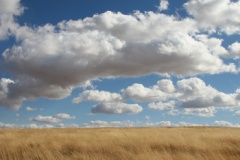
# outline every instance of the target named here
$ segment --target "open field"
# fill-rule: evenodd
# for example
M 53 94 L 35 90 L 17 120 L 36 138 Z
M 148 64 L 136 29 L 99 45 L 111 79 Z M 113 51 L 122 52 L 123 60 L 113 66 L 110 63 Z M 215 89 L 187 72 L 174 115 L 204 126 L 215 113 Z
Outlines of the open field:
M 160 160 L 164 159 L 185 160 L 201 159 L 208 160 L 221 160 L 225 159 L 232 160 L 240 160 L 240 128 L 194 127 L 183 127 L 179 128 L 175 128 L 109 128 L 87 129 L 22 129 L 0 130 L 0 159 L 7 160 L 32 159 L 36 160 L 39 159 L 43 160 L 54 159 L 61 160 L 66 159 L 101 160 L 105 159 L 112 160 Z

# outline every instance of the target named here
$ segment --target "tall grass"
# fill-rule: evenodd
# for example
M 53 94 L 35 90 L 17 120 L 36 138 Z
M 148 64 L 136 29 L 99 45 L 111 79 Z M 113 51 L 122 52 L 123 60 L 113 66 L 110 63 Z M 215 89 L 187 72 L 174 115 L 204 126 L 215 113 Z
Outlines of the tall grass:
M 161 159 L 186 160 L 202 159 L 207 160 L 221 160 L 225 159 L 230 160 L 240 160 L 240 128 L 225 128 L 203 127 L 185 127 L 179 128 L 175 128 L 109 128 L 87 129 L 26 129 L 0 130 L 0 159 L 7 160 L 18 160 L 23 159 L 40 160 L 71 160 L 69 159 L 90 160 L 163 160 Z

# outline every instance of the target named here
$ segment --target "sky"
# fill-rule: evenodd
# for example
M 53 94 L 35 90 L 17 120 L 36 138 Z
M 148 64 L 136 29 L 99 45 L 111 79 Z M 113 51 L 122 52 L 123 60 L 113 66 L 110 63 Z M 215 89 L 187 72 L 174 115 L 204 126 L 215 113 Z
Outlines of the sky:
M 137 0 L 119 1 L 105 0 L 101 1 L 91 0 L 60 0 L 0 0 L 0 128 L 37 128 L 114 127 L 169 126 L 215 126 L 240 127 L 240 83 L 239 79 L 240 63 L 240 0 L 187 0 L 183 1 L 163 0 Z

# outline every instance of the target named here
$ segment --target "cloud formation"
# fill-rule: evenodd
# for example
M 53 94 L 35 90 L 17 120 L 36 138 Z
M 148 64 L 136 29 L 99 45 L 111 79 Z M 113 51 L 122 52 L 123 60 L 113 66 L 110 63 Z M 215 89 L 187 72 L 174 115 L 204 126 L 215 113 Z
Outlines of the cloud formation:
M 240 93 L 238 88 L 235 93 L 229 93 L 227 94 L 218 90 L 207 84 L 202 80 L 196 77 L 192 77 L 194 78 L 182 79 L 177 81 L 175 86 L 170 79 L 164 79 L 157 81 L 156 85 L 146 87 L 141 84 L 134 84 L 121 90 L 121 94 L 117 93 L 111 93 L 107 91 L 90 90 L 86 90 L 82 92 L 79 96 L 73 99 L 73 103 L 84 101 L 88 101 L 97 102 L 97 104 L 92 107 L 92 113 L 119 114 L 134 113 L 138 113 L 142 111 L 142 107 L 137 104 L 127 104 L 123 101 L 132 100 L 138 102 L 151 102 L 148 104 L 148 108 L 156 110 L 169 110 L 168 113 L 170 115 L 175 115 L 179 114 L 192 115 L 204 117 L 212 117 L 217 111 L 216 107 L 220 109 L 221 108 L 229 108 L 236 109 L 240 107 Z
M 71 95 L 74 88 L 81 87 L 85 87 L 90 81 L 98 78 L 121 77 L 133 77 L 152 74 L 165 74 L 177 76 L 183 76 L 203 74 L 216 74 L 226 72 L 239 72 L 235 65 L 231 63 L 227 64 L 219 55 L 214 53 L 218 50 L 224 50 L 216 37 L 213 50 L 206 41 L 214 41 L 206 36 L 205 41 L 199 39 L 199 35 L 203 35 L 197 25 L 202 22 L 198 12 L 204 3 L 200 0 L 196 5 L 192 0 L 184 5 L 187 10 L 194 18 L 187 17 L 183 19 L 179 19 L 173 16 L 160 13 L 148 12 L 142 13 L 138 11 L 128 15 L 123 14 L 119 12 L 115 13 L 110 11 L 80 20 L 72 20 L 59 22 L 56 26 L 48 24 L 34 28 L 18 25 L 12 29 L 5 29 L 7 26 L 1 26 L 3 32 L 0 37 L 4 37 L 8 35 L 9 30 L 19 42 L 10 48 L 6 49 L 3 54 L 4 64 L 4 69 L 14 74 L 14 78 L 5 82 L 7 79 L 1 79 L 2 86 L 4 82 L 5 90 L 0 87 L 0 106 L 4 106 L 13 109 L 20 109 L 23 100 L 33 100 L 42 97 L 50 99 L 61 99 Z M 9 21 L 12 23 L 13 17 L 21 14 L 23 9 L 18 0 L 11 1 L 1 0 L 0 10 L 3 14 L 0 18 L 2 25 Z M 210 26 L 220 26 L 224 32 L 231 33 L 224 22 L 230 20 L 230 28 L 233 32 L 237 32 L 235 21 L 238 25 L 237 19 L 224 18 L 223 23 L 220 19 Z M 141 100 L 143 96 L 148 100 L 156 100 L 163 97 L 159 91 L 153 92 L 136 84 L 134 87 L 153 94 L 148 96 L 140 95 L 134 99 L 137 101 Z M 221 0 L 221 3 L 216 1 L 214 4 L 220 4 L 232 13 L 232 17 L 238 17 L 239 11 L 235 9 L 240 3 L 232 3 L 226 6 L 227 0 Z M 73 101 L 77 103 L 84 99 L 85 92 Z M 125 90 L 125 96 L 132 96 L 127 93 L 131 88 Z M 163 1 L 162 8 L 166 9 L 166 1 Z M 198 9 L 196 13 L 190 7 Z M 222 11 L 217 12 L 220 16 Z M 149 90 L 157 90 L 153 88 Z

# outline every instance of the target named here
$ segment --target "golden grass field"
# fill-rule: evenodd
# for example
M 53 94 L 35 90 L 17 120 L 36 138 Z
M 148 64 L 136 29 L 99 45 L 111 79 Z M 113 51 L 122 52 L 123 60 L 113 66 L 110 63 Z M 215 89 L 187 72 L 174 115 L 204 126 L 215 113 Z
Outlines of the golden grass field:
M 5 129 L 0 130 L 0 160 L 19 160 L 23 159 L 40 160 L 72 160 L 76 159 L 83 160 L 160 160 L 166 159 L 181 160 L 193 160 L 197 159 L 212 160 L 240 160 L 240 128 L 197 127 L 174 127 L 172 128 L 107 128 L 85 129 L 13 129 L 9 130 Z

